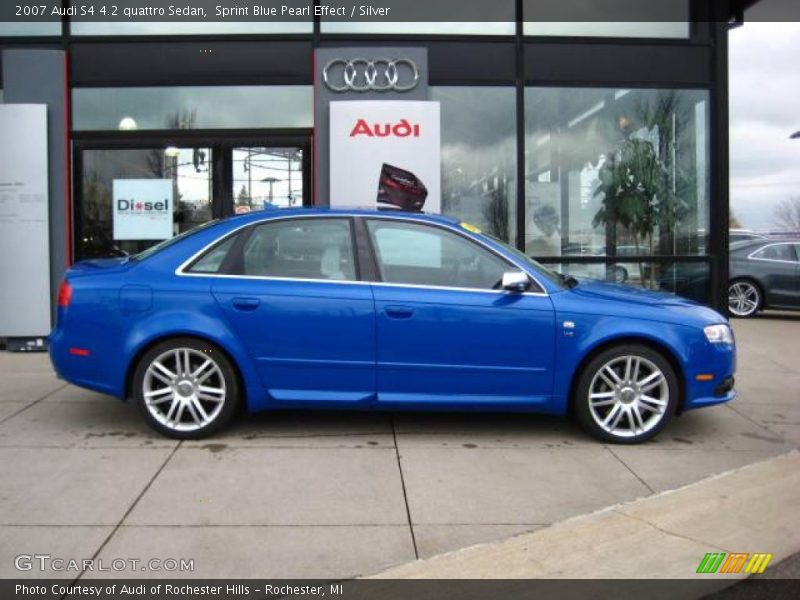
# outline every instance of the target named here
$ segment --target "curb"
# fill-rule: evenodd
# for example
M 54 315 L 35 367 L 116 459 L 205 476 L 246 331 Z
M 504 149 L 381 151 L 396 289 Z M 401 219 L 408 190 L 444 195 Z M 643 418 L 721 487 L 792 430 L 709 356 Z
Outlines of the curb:
M 794 450 L 787 454 L 720 474 L 686 486 L 562 521 L 548 527 L 500 541 L 473 546 L 391 568 L 370 577 L 381 579 L 484 579 L 568 578 L 573 579 L 675 579 L 702 578 L 718 580 L 725 585 L 724 580 L 743 579 L 748 574 L 697 574 L 696 570 L 707 552 L 772 553 L 771 563 L 776 564 L 800 549 L 800 452 Z

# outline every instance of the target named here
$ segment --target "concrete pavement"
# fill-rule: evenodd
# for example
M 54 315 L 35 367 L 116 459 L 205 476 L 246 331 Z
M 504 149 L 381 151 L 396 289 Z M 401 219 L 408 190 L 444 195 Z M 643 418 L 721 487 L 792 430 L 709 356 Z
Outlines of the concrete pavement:
M 478 545 L 390 569 L 374 577 L 387 579 L 538 578 L 546 579 L 569 578 L 602 579 L 606 578 L 681 579 L 696 577 L 725 585 L 724 579 L 743 579 L 749 575 L 745 572 L 695 575 L 698 566 L 707 552 L 746 553 L 771 553 L 776 563 L 795 554 L 800 547 L 800 453 L 793 451 L 788 454 L 751 465 L 680 488 L 563 521 L 545 529 L 493 543 Z
M 545 527 L 571 517 L 693 483 L 708 476 L 780 455 L 800 444 L 800 315 L 783 315 L 733 322 L 739 344 L 738 399 L 728 405 L 688 413 L 677 419 L 654 442 L 635 447 L 606 446 L 590 439 L 568 420 L 530 415 L 463 415 L 294 412 L 267 413 L 244 418 L 209 441 L 178 443 L 150 432 L 132 406 L 57 381 L 45 356 L 0 353 L 0 576 L 64 577 L 64 573 L 17 572 L 12 558 L 21 553 L 47 553 L 64 558 L 194 558 L 194 573 L 121 573 L 130 576 L 347 578 L 371 573 L 412 560 Z

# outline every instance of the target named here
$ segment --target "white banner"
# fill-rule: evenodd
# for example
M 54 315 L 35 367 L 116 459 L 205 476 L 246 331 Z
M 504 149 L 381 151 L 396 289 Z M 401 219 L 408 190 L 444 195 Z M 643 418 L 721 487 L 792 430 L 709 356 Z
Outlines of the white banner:
M 49 229 L 47 105 L 0 104 L 0 282 L 0 337 L 35 337 L 48 335 L 51 323 Z
M 113 184 L 113 240 L 163 240 L 173 237 L 173 181 L 169 179 L 114 179 Z
M 441 212 L 441 172 L 440 107 L 438 102 L 416 101 L 342 101 L 330 103 L 330 205 L 334 207 L 382 207 L 436 213 Z

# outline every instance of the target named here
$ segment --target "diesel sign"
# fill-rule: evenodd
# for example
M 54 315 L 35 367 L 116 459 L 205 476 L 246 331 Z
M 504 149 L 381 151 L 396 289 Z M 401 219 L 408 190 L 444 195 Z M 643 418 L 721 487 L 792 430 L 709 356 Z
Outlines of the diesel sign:
M 170 204 L 168 199 L 154 202 L 150 201 L 143 201 L 132 199 L 119 198 L 117 201 L 117 210 L 121 212 L 125 211 L 140 212 L 149 212 L 170 211 Z
M 163 240 L 173 237 L 173 183 L 171 179 L 119 179 L 113 181 L 113 224 L 114 240 Z

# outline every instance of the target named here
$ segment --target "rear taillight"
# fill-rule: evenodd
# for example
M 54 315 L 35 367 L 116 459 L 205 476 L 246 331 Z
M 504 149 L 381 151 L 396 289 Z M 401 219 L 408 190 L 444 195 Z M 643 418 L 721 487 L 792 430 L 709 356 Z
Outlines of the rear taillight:
M 72 297 L 72 288 L 68 281 L 64 280 L 59 287 L 58 298 L 57 302 L 59 307 L 68 307 L 71 301 Z

